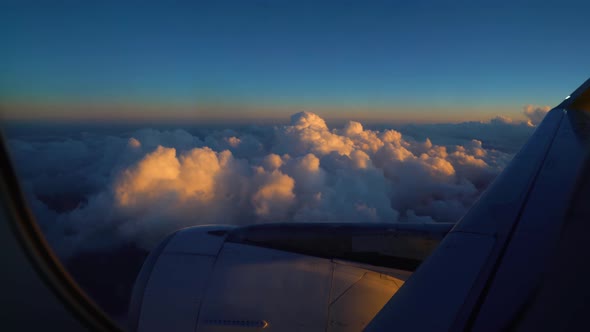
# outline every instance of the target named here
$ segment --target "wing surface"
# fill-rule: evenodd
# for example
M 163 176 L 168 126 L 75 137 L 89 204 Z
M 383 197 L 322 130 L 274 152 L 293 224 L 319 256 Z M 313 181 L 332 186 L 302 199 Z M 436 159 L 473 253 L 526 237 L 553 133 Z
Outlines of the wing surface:
M 590 106 L 590 78 L 565 100 L 549 112 L 526 144 L 477 202 L 369 325 L 367 331 L 399 330 L 404 331 L 451 331 L 548 330 L 576 329 L 578 323 L 584 323 L 584 313 L 590 309 L 590 245 Z

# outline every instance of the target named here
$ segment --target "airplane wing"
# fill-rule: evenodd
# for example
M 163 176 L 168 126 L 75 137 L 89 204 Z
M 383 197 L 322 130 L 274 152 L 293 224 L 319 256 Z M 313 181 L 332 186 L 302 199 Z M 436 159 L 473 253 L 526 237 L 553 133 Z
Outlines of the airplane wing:
M 497 331 L 501 330 L 546 331 L 579 330 L 581 322 L 588 329 L 586 317 L 590 309 L 590 250 L 588 241 L 590 232 L 590 79 L 561 103 L 550 111 L 525 146 L 464 217 L 450 232 L 430 257 L 425 261 L 368 326 L 367 331 L 399 330 L 404 331 Z

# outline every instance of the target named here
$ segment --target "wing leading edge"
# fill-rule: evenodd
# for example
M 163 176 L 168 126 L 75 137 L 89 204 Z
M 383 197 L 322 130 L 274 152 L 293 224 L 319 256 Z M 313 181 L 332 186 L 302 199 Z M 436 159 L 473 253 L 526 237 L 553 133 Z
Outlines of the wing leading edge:
M 582 281 L 590 279 L 590 268 L 586 268 L 580 257 L 590 257 L 590 250 L 583 243 L 590 233 L 590 209 L 586 208 L 590 190 L 589 144 L 590 140 L 590 78 L 567 99 L 549 112 L 533 135 L 509 165 L 449 234 L 437 249 L 419 268 L 369 325 L 366 331 L 399 330 L 432 331 L 459 331 L 463 330 L 484 331 L 509 329 L 538 330 L 545 319 L 556 330 L 574 326 L 576 319 L 590 304 L 590 288 Z M 588 289 L 587 296 L 575 296 L 581 287 Z M 567 311 L 557 300 L 571 304 Z M 572 273 L 570 266 L 576 267 L 577 274 Z M 555 288 L 556 281 L 564 284 Z M 556 288 L 565 288 L 559 293 Z

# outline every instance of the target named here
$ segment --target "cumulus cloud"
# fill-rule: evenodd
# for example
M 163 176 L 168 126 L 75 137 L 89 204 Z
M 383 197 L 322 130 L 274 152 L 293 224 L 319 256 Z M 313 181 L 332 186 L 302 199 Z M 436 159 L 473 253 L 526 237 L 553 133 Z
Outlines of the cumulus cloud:
M 468 144 L 472 140 L 476 140 L 482 142 L 482 147 L 487 150 L 494 150 L 504 152 L 510 155 L 516 153 L 540 123 L 551 107 L 545 106 L 533 106 L 529 105 L 524 107 L 523 111 L 526 121 L 519 121 L 503 115 L 496 116 L 488 121 L 476 121 L 453 124 L 444 123 L 436 124 L 412 124 L 396 126 L 394 129 L 399 133 L 403 133 L 405 140 L 410 142 L 413 140 L 435 142 L 439 146 L 451 147 L 457 145 L 463 145 Z M 384 131 L 389 128 L 378 127 L 374 129 L 380 129 Z M 397 139 L 390 136 L 390 140 L 394 141 Z M 389 135 L 395 135 L 393 132 Z
M 547 113 L 551 108 L 550 106 L 544 106 L 526 105 L 523 112 L 527 119 L 528 119 L 527 124 L 530 126 L 537 126 L 543 119 Z
M 266 156 L 263 163 L 266 169 L 271 171 L 279 169 L 283 164 L 283 160 L 282 160 L 281 156 L 277 155 L 278 154 L 271 153 Z
M 512 118 L 505 116 L 500 115 L 495 117 L 490 120 L 490 123 L 494 125 L 508 125 L 513 123 L 514 122 Z
M 135 138 L 131 137 L 128 141 L 128 145 L 130 148 L 137 149 L 141 148 L 141 142 Z
M 354 120 L 339 128 L 330 128 L 319 115 L 308 112 L 293 114 L 287 125 L 228 129 L 184 130 L 143 129 L 109 134 L 88 133 L 34 140 L 26 137 L 13 137 L 9 142 L 31 204 L 51 242 L 63 258 L 81 250 L 96 250 L 130 242 L 148 250 L 169 233 L 182 227 L 213 223 L 242 225 L 265 222 L 402 222 L 411 221 L 452 222 L 460 218 L 517 151 L 514 141 L 524 142 L 532 130 L 527 123 L 519 123 L 498 116 L 487 123 L 409 126 L 394 128 L 367 128 Z M 540 121 L 543 108 L 524 109 L 533 125 Z M 501 135 L 508 135 L 513 141 L 503 141 Z
M 258 171 L 254 179 L 259 183 L 256 190 L 252 196 L 252 204 L 256 215 L 262 220 L 277 221 L 281 221 L 285 220 L 290 209 L 294 204 L 296 196 L 293 192 L 295 183 L 293 178 L 276 170 L 269 173 L 258 167 Z
M 323 155 L 333 152 L 343 155 L 349 155 L 354 149 L 354 142 L 348 137 L 339 135 L 329 130 L 324 120 L 314 113 L 306 112 L 301 112 L 291 116 L 291 125 L 277 129 L 276 135 L 278 140 L 278 144 L 274 150 L 283 153 L 287 153 L 302 154 L 308 152 Z

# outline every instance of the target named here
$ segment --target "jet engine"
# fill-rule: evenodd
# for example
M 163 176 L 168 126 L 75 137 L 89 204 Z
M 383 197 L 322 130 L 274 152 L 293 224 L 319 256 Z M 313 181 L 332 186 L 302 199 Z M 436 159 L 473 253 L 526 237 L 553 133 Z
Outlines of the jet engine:
M 181 230 L 170 236 L 151 252 L 136 281 L 130 308 L 130 318 L 132 331 L 326 331 L 361 331 L 398 290 L 423 260 L 429 255 L 453 225 L 447 224 L 319 224 L 291 223 L 256 225 L 244 227 L 220 226 L 200 226 Z

